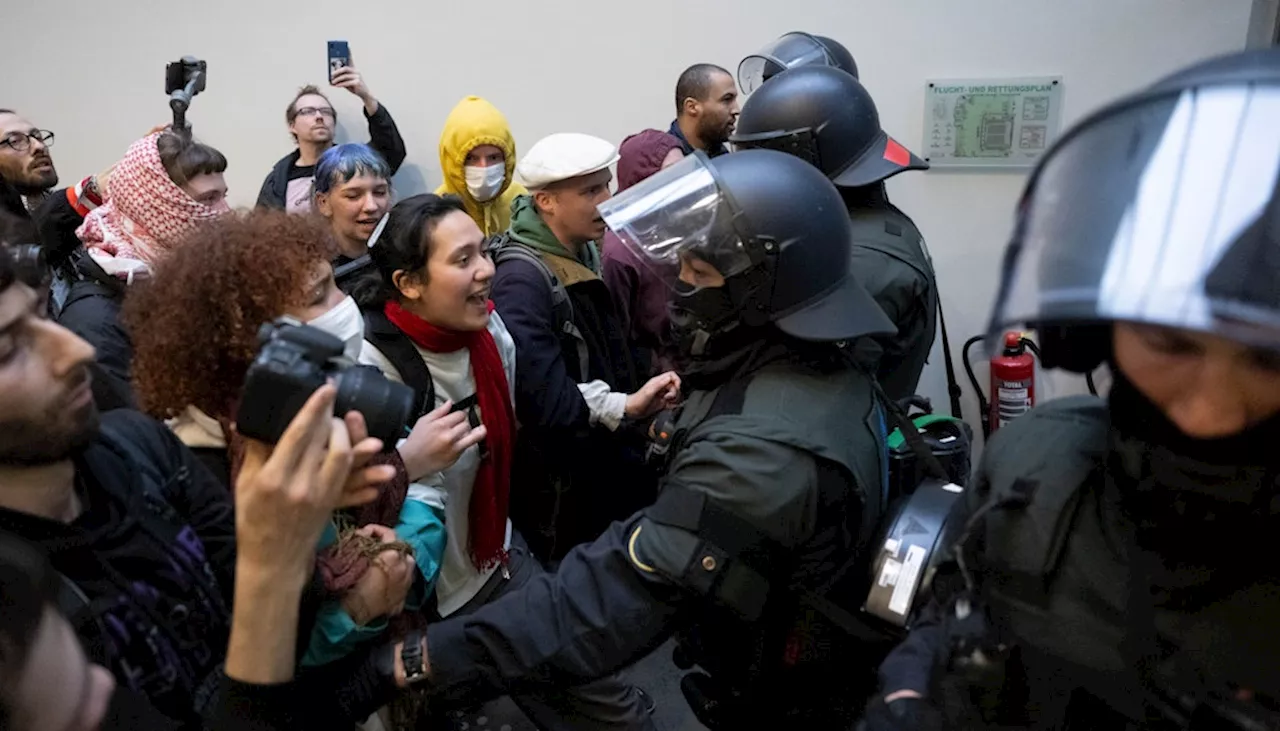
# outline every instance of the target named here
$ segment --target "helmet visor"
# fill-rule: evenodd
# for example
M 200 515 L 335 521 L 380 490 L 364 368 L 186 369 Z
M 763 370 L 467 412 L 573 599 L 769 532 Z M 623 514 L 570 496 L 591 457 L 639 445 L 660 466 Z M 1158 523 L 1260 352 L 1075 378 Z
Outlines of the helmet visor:
M 743 135 L 736 135 L 731 139 L 735 150 L 758 149 L 770 149 L 786 153 L 804 160 L 817 168 L 822 169 L 816 136 L 810 128 L 800 130 Z
M 696 262 L 708 263 L 725 278 L 748 269 L 752 263 L 734 226 L 736 211 L 721 188 L 704 154 L 696 153 L 602 203 L 598 210 L 608 226 L 642 263 L 659 275 L 666 284 L 677 292 L 687 293 L 697 286 L 690 276 L 681 281 L 681 269 L 688 270 Z
M 1016 324 L 1128 321 L 1213 333 L 1248 343 L 1280 347 L 1280 198 L 1277 187 L 1280 163 L 1280 87 L 1274 85 L 1233 85 L 1193 89 L 1122 106 L 1082 127 L 1046 158 L 1022 201 L 1018 224 L 1006 258 L 1005 282 L 993 316 L 992 331 Z
M 742 60 L 738 69 L 739 84 L 745 94 L 750 94 L 769 79 L 787 69 L 803 66 L 827 66 L 838 67 L 838 64 L 821 42 L 812 35 L 801 32 L 789 32 Z

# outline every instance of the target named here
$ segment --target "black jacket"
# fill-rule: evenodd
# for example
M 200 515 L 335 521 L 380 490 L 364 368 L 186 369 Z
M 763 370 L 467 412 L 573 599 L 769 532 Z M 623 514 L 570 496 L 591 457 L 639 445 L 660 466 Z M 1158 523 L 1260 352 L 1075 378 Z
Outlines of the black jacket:
M 394 691 L 376 668 L 371 650 L 279 686 L 255 686 L 231 680 L 221 672 L 229 635 L 235 561 L 235 524 L 229 494 L 166 427 L 134 411 L 121 410 L 102 415 L 102 434 L 76 458 L 76 488 L 85 510 L 71 525 L 0 508 L 0 528 L 41 546 L 65 581 L 59 608 L 73 623 L 90 659 L 112 670 L 119 691 L 108 728 L 265 729 L 305 727 L 347 729 L 387 701 Z M 300 642 L 310 634 L 307 624 L 316 604 L 315 580 L 303 600 Z
M 234 559 L 234 517 L 228 495 L 163 426 L 133 411 L 120 410 L 103 415 L 102 435 L 76 458 L 76 490 L 85 510 L 71 525 L 0 508 L 0 527 L 44 547 L 55 569 L 76 588 L 80 606 L 62 607 L 73 622 L 91 658 L 112 670 L 121 686 L 147 697 L 159 712 L 174 719 L 192 718 L 211 696 L 218 682 L 217 668 L 227 649 Z
M 99 410 L 104 411 L 120 408 L 134 408 L 136 403 L 131 385 L 131 365 L 133 350 L 131 339 L 120 318 L 124 295 L 124 283 L 106 283 L 78 273 L 79 278 L 72 281 L 69 293 L 56 319 L 59 323 L 92 345 L 96 351 L 93 369 L 93 392 Z
M 516 450 L 511 515 L 533 551 L 542 560 L 561 558 L 571 547 L 594 539 L 614 520 L 624 517 L 652 501 L 657 477 L 644 463 L 645 444 L 638 434 L 624 427 L 615 432 L 590 424 L 590 412 L 577 384 L 601 379 L 615 392 L 632 393 L 641 385 L 637 363 L 626 341 L 609 292 L 600 278 L 585 275 L 586 267 L 576 266 L 584 274 L 580 281 L 567 281 L 563 271 L 558 275 L 572 303 L 574 322 L 587 344 L 589 372 L 580 374 L 577 353 L 557 331 L 550 286 L 534 264 L 519 259 L 502 262 L 493 279 L 492 298 L 517 346 L 516 412 L 521 428 Z M 559 257 L 542 256 L 555 270 Z
M 407 155 L 404 142 L 394 121 L 384 105 L 380 101 L 377 111 L 372 115 L 365 114 L 370 135 L 369 146 L 380 154 L 388 164 L 393 175 L 397 172 Z M 290 169 L 300 157 L 300 152 L 296 149 L 291 153 L 280 159 L 263 182 L 256 205 L 265 208 L 284 209 Z

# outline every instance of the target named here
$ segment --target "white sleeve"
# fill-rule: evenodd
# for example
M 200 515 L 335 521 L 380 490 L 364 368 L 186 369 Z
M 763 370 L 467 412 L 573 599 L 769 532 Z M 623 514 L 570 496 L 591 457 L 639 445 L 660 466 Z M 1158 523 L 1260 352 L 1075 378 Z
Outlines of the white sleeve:
M 577 384 L 580 391 L 589 408 L 590 414 L 589 420 L 592 425 L 601 424 L 611 431 L 617 430 L 625 415 L 625 409 L 627 394 L 612 392 L 607 382 L 596 380 L 583 384 Z

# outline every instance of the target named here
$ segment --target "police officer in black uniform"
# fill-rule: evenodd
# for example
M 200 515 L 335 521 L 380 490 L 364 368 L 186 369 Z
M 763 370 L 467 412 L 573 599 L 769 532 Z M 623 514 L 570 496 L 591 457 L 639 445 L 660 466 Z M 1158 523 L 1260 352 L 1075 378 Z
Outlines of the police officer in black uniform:
M 855 77 L 835 67 L 819 63 L 791 68 L 765 83 L 744 103 L 733 140 L 736 149 L 769 148 L 791 153 L 820 168 L 840 189 L 855 230 L 854 262 L 858 276 L 898 329 L 896 336 L 864 339 L 858 350 L 863 362 L 873 369 L 888 394 L 897 401 L 913 395 L 933 345 L 938 314 L 938 296 L 933 267 L 923 238 L 912 219 L 888 201 L 884 181 L 902 171 L 925 169 L 929 166 L 882 130 L 874 100 Z
M 567 555 L 556 571 L 468 616 L 430 625 L 422 649 L 411 638 L 397 660 L 437 695 L 474 701 L 535 683 L 573 684 L 617 670 L 644 656 L 678 631 L 696 628 L 700 659 L 714 666 L 714 683 L 700 675 L 689 690 L 705 723 L 729 729 L 761 724 L 772 728 L 855 719 L 863 704 L 846 693 L 850 666 L 857 660 L 807 604 L 861 549 L 880 514 L 884 464 L 883 427 L 870 377 L 853 365 L 845 344 L 859 336 L 892 331 L 892 325 L 850 273 L 850 227 L 837 191 L 819 171 L 791 156 L 761 149 L 710 159 L 698 152 L 599 207 L 613 231 L 676 290 L 689 367 L 683 371 L 687 398 L 675 422 L 664 481 L 657 502 Z M 874 688 L 875 659 L 863 659 L 870 682 L 861 700 Z
M 958 519 L 951 562 L 933 580 L 934 600 L 881 669 L 883 695 L 868 710 L 866 729 L 973 728 L 1280 728 L 1280 571 L 1274 558 L 1280 491 L 1280 146 L 1280 49 L 1226 56 L 1191 67 L 1098 112 L 1067 133 L 1039 164 L 1022 200 L 992 330 L 1020 322 L 1039 327 L 1044 363 L 1083 373 L 1107 361 L 1116 377 L 1108 398 L 1065 398 L 1045 403 L 995 433 Z

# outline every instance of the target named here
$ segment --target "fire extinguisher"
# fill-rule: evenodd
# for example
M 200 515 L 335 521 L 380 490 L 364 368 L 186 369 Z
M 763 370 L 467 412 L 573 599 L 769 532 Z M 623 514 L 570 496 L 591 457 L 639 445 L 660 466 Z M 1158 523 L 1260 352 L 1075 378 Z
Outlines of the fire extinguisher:
M 1018 332 L 1006 332 L 1003 337 L 1003 347 L 990 360 L 989 402 L 978 382 L 970 363 L 969 350 L 973 345 L 985 339 L 983 335 L 971 338 L 964 344 L 962 352 L 965 369 L 979 403 L 980 409 L 985 415 L 983 426 L 984 437 L 989 437 L 991 433 L 1027 411 L 1035 404 L 1035 361 L 1039 354 L 1035 343 Z
M 1035 360 L 1026 345 L 1030 342 L 1018 333 L 1010 332 L 1004 335 L 1004 343 L 1001 352 L 990 359 L 990 403 L 987 411 L 988 431 L 994 431 L 1029 410 L 1035 403 Z

